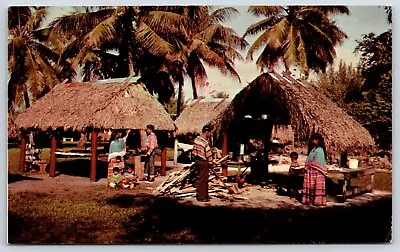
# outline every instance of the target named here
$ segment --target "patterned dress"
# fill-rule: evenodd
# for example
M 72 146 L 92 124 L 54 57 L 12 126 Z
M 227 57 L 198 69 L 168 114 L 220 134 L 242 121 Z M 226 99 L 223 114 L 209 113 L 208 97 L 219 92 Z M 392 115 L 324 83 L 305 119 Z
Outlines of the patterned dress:
M 321 147 L 317 147 L 312 150 L 307 157 L 306 164 L 309 168 L 305 171 L 304 178 L 302 194 L 302 204 L 311 204 L 317 206 L 322 206 L 326 205 L 325 179 L 324 174 L 320 171 L 327 171 L 327 166 L 324 152 Z

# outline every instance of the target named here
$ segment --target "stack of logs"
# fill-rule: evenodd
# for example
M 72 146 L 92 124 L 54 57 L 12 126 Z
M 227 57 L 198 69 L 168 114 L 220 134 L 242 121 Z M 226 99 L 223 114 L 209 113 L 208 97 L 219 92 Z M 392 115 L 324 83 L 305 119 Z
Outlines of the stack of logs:
M 171 173 L 167 179 L 154 190 L 154 195 L 163 195 L 176 197 L 181 198 L 188 198 L 196 196 L 196 183 L 198 176 L 198 170 L 192 165 L 181 170 Z M 213 167 L 210 170 L 211 173 L 209 177 L 209 196 L 214 196 L 219 198 L 223 198 L 231 200 L 236 199 L 245 199 L 247 198 L 237 195 L 241 193 L 237 183 L 227 183 L 223 181 L 218 172 L 217 173 Z

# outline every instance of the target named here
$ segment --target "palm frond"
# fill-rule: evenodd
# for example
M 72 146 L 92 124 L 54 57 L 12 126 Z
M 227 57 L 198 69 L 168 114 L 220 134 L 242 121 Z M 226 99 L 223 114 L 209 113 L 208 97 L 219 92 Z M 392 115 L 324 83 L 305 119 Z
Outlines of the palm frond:
M 211 49 L 216 52 L 220 55 L 224 54 L 228 60 L 229 59 L 230 59 L 234 61 L 238 60 L 240 61 L 244 61 L 244 59 L 242 55 L 233 47 L 231 46 L 213 42 L 208 43 L 208 44 Z
M 311 23 L 308 23 L 308 24 L 314 31 L 318 33 L 321 37 L 322 38 L 327 41 L 333 45 L 334 45 L 334 43 L 331 38 L 332 37 L 330 37 L 323 31 L 318 27 L 315 25 Z
M 193 52 L 194 53 L 191 53 L 189 57 L 187 71 L 189 76 L 193 77 L 191 78 L 195 78 L 199 81 L 202 81 L 206 79 L 207 77 L 207 73 L 201 60 L 197 53 Z
M 249 59 L 253 60 L 253 54 L 261 47 L 265 45 L 266 45 L 271 49 L 281 47 L 287 35 L 288 24 L 289 24 L 286 19 L 287 18 L 282 18 L 277 24 L 266 31 L 261 35 L 257 38 L 257 39 L 251 46 L 249 50 L 246 58 Z
M 233 65 L 228 63 L 227 65 L 226 63 L 227 74 L 231 75 L 232 76 L 237 78 L 240 84 L 242 82 L 240 76 L 236 70 Z
M 106 19 L 101 22 L 97 25 L 88 33 L 83 37 L 82 42 L 82 46 L 76 57 L 74 59 L 72 63 L 73 69 L 80 62 L 85 55 L 86 51 L 91 48 L 96 47 L 100 48 L 102 44 L 115 40 L 116 36 L 114 25 L 116 18 L 117 17 L 113 15 Z
M 298 35 L 299 31 L 292 25 L 289 30 L 287 39 L 284 46 L 284 52 L 283 59 L 285 63 L 286 67 L 287 66 L 297 63 L 297 59 L 298 45 L 297 47 L 298 41 Z
M 321 11 L 327 15 L 332 14 L 343 14 L 350 15 L 350 11 L 348 7 L 346 6 L 334 5 L 336 6 L 322 6 L 314 7 L 320 9 Z
M 240 47 L 241 49 L 245 49 L 248 45 L 247 41 L 243 38 L 239 37 L 233 29 L 222 26 L 224 25 L 218 24 L 212 24 L 196 35 L 195 38 L 205 42 L 207 43 L 209 42 L 213 42 L 220 43 L 237 47 Z
M 248 8 L 248 12 L 258 17 L 259 16 L 263 16 L 261 15 L 268 17 L 280 14 L 281 13 L 285 10 L 284 9 L 282 6 L 251 6 Z
M 12 6 L 8 8 L 8 28 L 9 30 L 17 28 L 22 28 L 26 23 L 29 19 L 32 13 L 32 9 L 28 6 Z
M 281 20 L 282 17 L 278 16 L 271 16 L 269 17 L 251 25 L 251 26 L 248 27 L 243 37 L 245 37 L 248 35 L 254 35 L 269 28 L 274 25 Z
M 27 21 L 23 28 L 23 33 L 30 33 L 38 29 L 47 14 L 47 8 L 43 7 L 41 8 L 40 8 L 34 12 L 32 14 Z
M 187 33 L 185 28 L 188 24 L 188 21 L 186 17 L 182 15 L 171 12 L 159 11 L 150 11 L 149 13 L 141 17 L 141 21 L 145 23 L 153 30 L 158 34 L 172 34 L 175 36 L 180 36 L 187 37 Z
M 223 58 L 221 57 L 216 53 L 209 47 L 203 42 L 199 40 L 197 40 L 196 43 L 197 44 L 196 48 L 193 49 L 203 60 L 211 66 L 218 67 L 223 67 L 225 64 L 225 62 Z
M 230 19 L 235 15 L 239 15 L 239 11 L 235 8 L 231 7 L 224 7 L 226 8 L 221 8 L 216 10 L 212 13 L 210 15 L 209 19 L 211 24 L 220 23 L 220 22 L 224 22 Z
M 298 35 L 298 49 L 297 47 L 298 54 L 297 61 L 299 65 L 302 72 L 307 73 L 308 73 L 309 69 L 308 65 L 307 58 L 306 46 L 301 34 L 301 32 L 299 32 Z
M 96 26 L 106 19 L 110 18 L 114 14 L 116 10 L 112 8 L 106 8 L 108 9 L 103 9 L 93 12 L 83 12 L 77 11 L 71 14 L 65 15 L 58 18 L 49 24 L 50 30 L 51 28 L 51 33 L 55 33 L 57 35 L 63 34 L 68 36 L 72 36 L 72 35 L 80 37 L 89 32 Z
M 140 22 L 139 26 L 136 31 L 135 36 L 138 42 L 152 54 L 156 56 L 164 56 L 168 54 L 171 54 L 173 50 L 173 46 L 155 33 L 150 27 L 143 22 Z
M 255 54 L 257 50 L 263 46 L 268 44 L 268 38 L 269 34 L 268 31 L 265 31 L 264 33 L 259 36 L 256 40 L 250 47 L 247 54 L 246 59 L 249 60 L 253 60 L 253 54 Z

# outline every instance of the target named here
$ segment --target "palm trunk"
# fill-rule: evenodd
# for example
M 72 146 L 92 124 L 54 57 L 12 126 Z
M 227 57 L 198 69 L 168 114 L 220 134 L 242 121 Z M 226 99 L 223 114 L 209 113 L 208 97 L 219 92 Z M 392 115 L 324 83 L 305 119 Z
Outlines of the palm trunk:
M 193 99 L 198 99 L 198 96 L 196 84 L 196 80 L 194 75 L 192 75 L 190 76 L 191 80 L 193 95 Z
M 129 76 L 130 76 L 134 74 L 133 56 L 132 52 L 132 48 L 130 45 L 128 48 L 128 60 Z
M 30 103 L 28 91 L 24 91 L 24 95 L 25 109 L 29 108 L 30 107 Z
M 178 93 L 177 108 L 177 116 L 178 118 L 181 112 L 181 108 L 182 102 L 181 103 L 182 97 L 183 88 L 184 82 L 183 77 L 179 79 Z

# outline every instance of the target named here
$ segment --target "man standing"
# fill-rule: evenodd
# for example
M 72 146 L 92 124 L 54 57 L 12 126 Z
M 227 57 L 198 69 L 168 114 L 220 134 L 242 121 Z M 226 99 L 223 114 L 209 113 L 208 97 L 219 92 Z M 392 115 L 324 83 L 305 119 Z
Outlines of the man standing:
M 154 164 L 155 150 L 158 146 L 157 142 L 157 138 L 153 131 L 154 131 L 154 126 L 152 125 L 147 125 L 146 128 L 147 137 L 146 142 L 146 151 L 147 149 L 146 156 L 147 156 L 145 164 L 145 170 L 144 172 L 148 174 L 147 179 L 148 181 L 153 182 L 155 173 Z
M 202 127 L 202 132 L 194 141 L 193 149 L 192 154 L 195 161 L 195 165 L 199 170 L 199 178 L 197 184 L 197 200 L 202 202 L 209 201 L 208 190 L 209 167 L 211 166 L 213 161 L 212 154 L 208 139 L 210 138 L 211 134 L 211 127 L 207 125 Z

